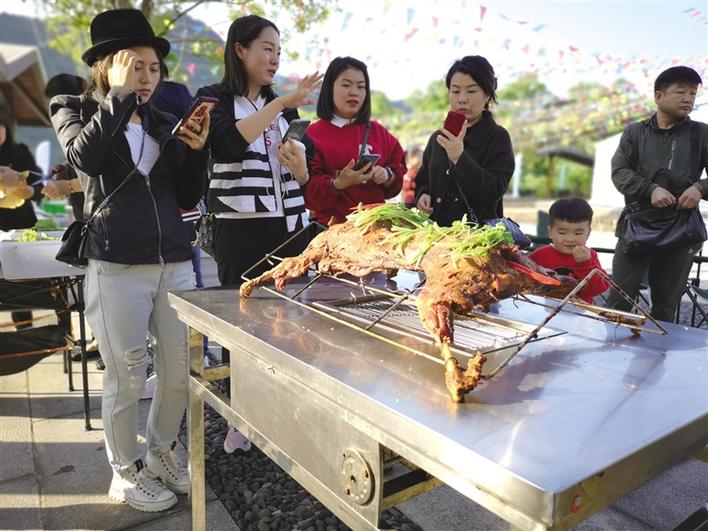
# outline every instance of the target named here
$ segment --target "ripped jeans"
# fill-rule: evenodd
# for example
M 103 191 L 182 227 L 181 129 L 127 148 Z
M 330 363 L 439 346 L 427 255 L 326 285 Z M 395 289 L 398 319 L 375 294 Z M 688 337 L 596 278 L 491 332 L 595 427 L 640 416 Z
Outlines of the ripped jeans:
M 146 350 L 146 339 L 149 333 L 154 341 L 154 368 L 157 375 L 157 383 L 147 422 L 146 435 L 148 450 L 153 452 L 171 445 L 176 439 L 187 401 L 186 381 L 187 375 L 187 335 L 185 325 L 178 320 L 176 312 L 168 305 L 167 292 L 193 288 L 192 265 L 189 261 L 165 264 L 129 265 L 90 259 L 87 267 L 86 284 L 86 319 L 98 341 L 100 353 L 106 367 L 103 377 L 102 416 L 108 458 L 114 470 L 121 475 L 137 460 L 144 457 L 146 449 L 139 447 L 137 439 L 139 398 L 144 388 L 149 357 Z

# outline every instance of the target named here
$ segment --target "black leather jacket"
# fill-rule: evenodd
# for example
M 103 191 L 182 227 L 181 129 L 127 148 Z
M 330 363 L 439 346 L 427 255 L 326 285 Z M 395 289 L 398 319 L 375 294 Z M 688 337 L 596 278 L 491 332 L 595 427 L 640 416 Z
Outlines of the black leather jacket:
M 76 170 L 85 192 L 84 219 L 88 219 L 101 202 L 132 172 L 132 177 L 111 199 L 89 226 L 84 257 L 126 264 L 148 264 L 191 260 L 192 250 L 183 226 L 178 208 L 191 209 L 196 205 L 205 187 L 207 152 L 193 150 L 170 134 L 178 118 L 156 110 L 148 104 L 140 109 L 143 125 L 160 146 L 159 156 L 148 176 L 136 170 L 124 132 L 127 123 L 138 105 L 136 92 L 116 86 L 99 103 L 96 96 L 57 96 L 50 102 L 50 115 L 60 143 L 68 161 Z

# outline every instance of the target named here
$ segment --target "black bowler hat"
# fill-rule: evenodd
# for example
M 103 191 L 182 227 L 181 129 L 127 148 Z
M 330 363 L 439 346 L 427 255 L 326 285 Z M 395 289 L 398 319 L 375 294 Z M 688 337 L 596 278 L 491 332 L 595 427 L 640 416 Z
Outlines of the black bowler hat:
M 81 58 L 87 65 L 91 66 L 100 58 L 117 51 L 135 46 L 146 45 L 154 47 L 163 58 L 169 53 L 170 45 L 166 39 L 156 36 L 148 21 L 140 10 L 132 9 L 119 9 L 105 11 L 99 14 L 92 20 L 90 28 L 92 47 L 85 51 Z

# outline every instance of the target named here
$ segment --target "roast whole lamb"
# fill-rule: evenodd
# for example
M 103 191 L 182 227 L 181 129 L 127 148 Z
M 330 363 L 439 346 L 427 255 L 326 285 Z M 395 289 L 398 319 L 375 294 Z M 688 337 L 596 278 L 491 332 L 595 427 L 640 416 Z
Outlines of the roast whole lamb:
M 240 291 L 242 297 L 247 298 L 254 288 L 272 280 L 280 292 L 289 280 L 303 276 L 315 265 L 320 272 L 333 275 L 348 274 L 360 278 L 375 272 L 385 271 L 392 277 L 399 268 L 425 272 L 426 281 L 416 300 L 420 320 L 439 344 L 445 364 L 446 385 L 453 401 L 462 401 L 464 394 L 476 387 L 485 357 L 479 350 L 464 370 L 450 352 L 449 346 L 454 340 L 453 313 L 467 313 L 473 310 L 487 311 L 491 304 L 519 293 L 564 296 L 577 284 L 575 280 L 542 268 L 526 257 L 513 243 L 511 235 L 503 225 L 471 227 L 462 220 L 449 227 L 439 227 L 421 212 L 389 204 L 360 207 L 343 223 L 332 226 L 314 238 L 300 256 L 286 258 L 274 268 L 242 284 Z

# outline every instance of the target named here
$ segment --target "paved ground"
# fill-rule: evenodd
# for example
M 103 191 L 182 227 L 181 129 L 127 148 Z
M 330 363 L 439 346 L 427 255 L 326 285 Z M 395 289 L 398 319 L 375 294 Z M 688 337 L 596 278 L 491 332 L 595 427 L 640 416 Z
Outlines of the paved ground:
M 128 529 L 177 531 L 190 529 L 190 515 L 186 497 L 181 495 L 179 505 L 164 514 L 142 513 L 114 503 L 107 496 L 111 476 L 103 447 L 100 414 L 100 373 L 90 364 L 90 378 L 92 422 L 96 430 L 88 432 L 84 429 L 82 400 L 79 392 L 69 392 L 59 356 L 51 356 L 25 372 L 0 378 L 0 529 Z M 584 531 L 617 530 L 638 531 L 671 529 L 689 515 L 708 502 L 708 464 L 693 458 L 680 463 L 660 476 L 596 515 L 578 528 Z M 435 531 L 492 530 L 508 529 L 509 525 L 448 487 L 441 487 L 398 506 L 404 515 L 425 530 Z M 238 529 L 225 507 L 209 489 L 207 522 L 209 529 Z M 148 401 L 141 404 L 141 419 L 146 417 Z

